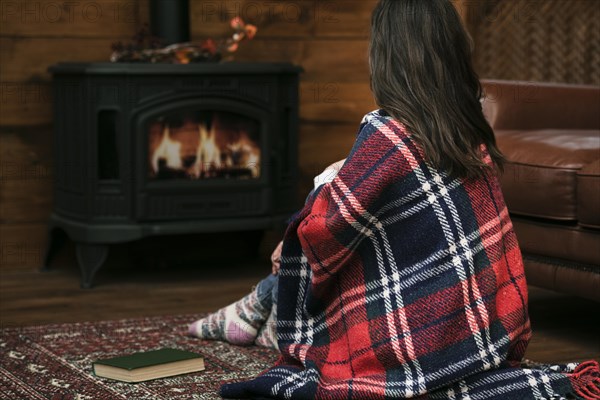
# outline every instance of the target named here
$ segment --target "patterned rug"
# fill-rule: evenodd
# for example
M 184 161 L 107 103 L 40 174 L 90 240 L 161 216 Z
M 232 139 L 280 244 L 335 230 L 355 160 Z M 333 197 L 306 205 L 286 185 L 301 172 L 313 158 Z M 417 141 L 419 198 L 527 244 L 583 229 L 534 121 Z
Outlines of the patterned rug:
M 187 324 L 203 315 L 196 314 L 164 317 L 16 328 L 5 328 L 0 331 L 0 398 L 13 400 L 36 399 L 67 400 L 105 400 L 208 399 L 219 399 L 218 390 L 222 383 L 236 381 L 254 377 L 276 361 L 278 353 L 272 350 L 256 347 L 238 347 L 215 341 L 204 341 L 186 336 Z M 96 377 L 92 374 L 92 362 L 98 359 L 157 349 L 164 347 L 172 347 L 201 353 L 205 359 L 206 371 L 134 384 L 123 383 Z

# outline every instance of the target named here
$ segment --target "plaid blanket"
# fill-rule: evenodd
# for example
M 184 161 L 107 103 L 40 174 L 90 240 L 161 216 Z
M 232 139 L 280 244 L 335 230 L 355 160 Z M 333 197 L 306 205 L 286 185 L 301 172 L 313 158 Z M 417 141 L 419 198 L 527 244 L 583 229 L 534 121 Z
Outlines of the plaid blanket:
M 285 235 L 279 286 L 277 334 L 282 355 L 277 364 L 252 381 L 223 385 L 221 395 L 227 398 L 326 399 L 391 399 L 414 398 L 449 399 L 547 399 L 571 396 L 582 398 L 600 398 L 598 366 L 596 362 L 560 367 L 522 368 L 521 361 L 531 335 L 527 306 L 527 291 L 521 254 L 496 177 L 491 173 L 480 179 L 454 179 L 430 166 L 424 159 L 421 149 L 404 127 L 380 110 L 366 116 L 349 157 L 336 178 L 315 190 L 290 225 Z

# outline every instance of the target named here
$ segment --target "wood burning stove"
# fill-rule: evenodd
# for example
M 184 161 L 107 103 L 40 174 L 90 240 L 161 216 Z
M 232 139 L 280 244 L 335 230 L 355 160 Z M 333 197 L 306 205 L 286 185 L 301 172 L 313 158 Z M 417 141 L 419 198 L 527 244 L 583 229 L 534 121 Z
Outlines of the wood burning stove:
M 95 274 L 106 258 L 109 244 L 135 240 L 152 235 L 276 228 L 295 209 L 297 170 L 298 86 L 299 67 L 283 63 L 213 63 L 184 65 L 162 64 L 62 63 L 52 67 L 55 109 L 55 134 L 54 211 L 50 220 L 50 231 L 46 265 L 50 262 L 63 231 L 74 241 L 82 274 L 82 287 L 90 287 Z

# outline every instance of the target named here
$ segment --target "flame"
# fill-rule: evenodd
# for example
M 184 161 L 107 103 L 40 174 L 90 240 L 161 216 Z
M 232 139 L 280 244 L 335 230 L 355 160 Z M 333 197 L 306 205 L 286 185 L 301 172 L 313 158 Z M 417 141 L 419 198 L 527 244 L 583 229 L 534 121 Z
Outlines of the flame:
M 175 141 L 170 138 L 170 130 L 168 125 L 166 125 L 163 131 L 163 136 L 159 146 L 154 153 L 152 159 L 152 166 L 155 173 L 159 173 L 159 164 L 160 160 L 164 160 L 166 166 L 172 169 L 182 169 L 182 162 L 180 153 L 181 149 L 181 143 Z
M 208 131 L 205 124 L 199 124 L 199 142 L 197 150 L 196 159 L 193 172 L 194 176 L 199 177 L 203 174 L 209 174 L 212 170 L 221 168 L 221 152 L 215 140 L 214 124 Z
M 157 126 L 154 135 L 160 135 L 150 144 L 154 149 L 150 158 L 152 173 L 160 179 L 178 179 L 183 178 L 194 179 L 217 178 L 259 178 L 261 173 L 260 167 L 261 151 L 259 146 L 244 128 L 221 124 L 219 118 L 214 118 L 210 121 L 194 122 L 190 120 L 177 129 L 173 129 L 168 125 Z

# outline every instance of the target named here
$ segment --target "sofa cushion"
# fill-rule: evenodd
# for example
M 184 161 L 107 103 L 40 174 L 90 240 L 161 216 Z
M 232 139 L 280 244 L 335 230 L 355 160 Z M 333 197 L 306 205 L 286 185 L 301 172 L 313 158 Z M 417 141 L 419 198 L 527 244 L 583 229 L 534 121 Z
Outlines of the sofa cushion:
M 577 187 L 578 209 L 579 224 L 590 227 L 600 228 L 600 158 L 594 162 L 585 166 L 577 174 Z
M 495 132 L 498 145 L 507 159 L 504 173 L 501 178 L 501 182 L 506 201 L 510 211 L 514 215 L 532 216 L 562 221 L 576 221 L 578 217 L 577 191 L 578 171 L 585 166 L 598 160 L 600 155 L 600 130 L 584 130 L 546 129 L 529 131 L 519 130 L 500 130 Z
M 600 273 L 600 231 L 593 229 L 587 229 L 571 223 L 565 223 L 547 222 L 525 218 L 512 217 L 513 226 L 521 249 L 524 253 L 571 261 L 570 262 L 592 266 L 596 273 Z
M 524 260 L 526 276 L 528 284 L 542 287 L 556 291 L 590 299 L 600 302 L 600 272 L 574 267 L 554 262 L 554 260 L 539 259 L 535 257 L 531 257 L 525 256 Z

